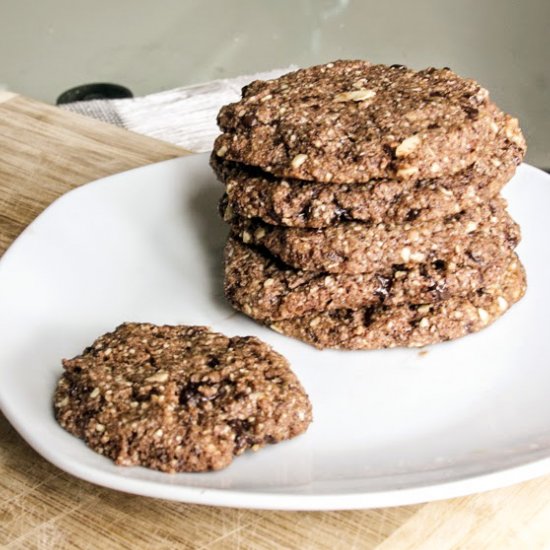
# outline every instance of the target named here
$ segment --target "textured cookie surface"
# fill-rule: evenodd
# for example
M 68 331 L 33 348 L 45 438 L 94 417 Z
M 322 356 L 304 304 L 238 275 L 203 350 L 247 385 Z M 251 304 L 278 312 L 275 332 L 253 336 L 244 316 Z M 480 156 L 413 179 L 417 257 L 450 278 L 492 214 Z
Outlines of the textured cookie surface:
M 329 184 L 277 178 L 263 171 L 221 159 L 214 154 L 211 158 L 211 164 L 219 178 L 225 185 L 228 204 L 237 215 L 248 218 L 258 218 L 272 225 L 317 228 L 328 226 L 341 221 L 360 221 L 374 223 L 402 223 L 440 218 L 476 206 L 493 198 L 513 175 L 523 156 L 516 146 L 510 146 L 503 150 L 496 150 L 487 158 L 479 158 L 472 165 L 452 176 L 422 179 L 417 181 L 389 179 L 374 180 L 366 183 L 348 184 Z
M 464 296 L 482 287 L 493 285 L 502 279 L 513 256 L 497 256 L 489 266 L 483 268 L 469 256 L 464 256 L 461 264 L 450 268 L 442 263 L 418 264 L 411 267 L 395 266 L 386 272 L 370 274 L 333 274 L 308 272 L 291 269 L 268 255 L 233 238 L 229 238 L 225 248 L 225 294 L 229 302 L 238 310 L 257 320 L 295 318 L 311 312 L 320 312 L 337 309 L 355 309 L 382 304 L 391 305 L 408 303 L 417 304 L 430 303 L 458 296 Z
M 230 221 L 233 233 L 247 244 L 260 245 L 292 268 L 308 271 L 339 273 L 383 273 L 394 266 L 440 261 L 459 264 L 464 255 L 470 256 L 481 265 L 489 265 L 497 255 L 506 255 L 514 249 L 520 238 L 519 228 L 507 213 L 505 200 L 497 198 L 490 202 L 446 218 L 411 224 L 366 224 L 362 222 L 343 222 L 322 229 L 286 228 L 235 216 Z
M 455 298 L 431 304 L 392 306 L 377 306 L 355 310 L 343 309 L 305 315 L 299 318 L 267 322 L 276 331 L 298 339 L 320 348 L 348 349 L 352 350 L 389 348 L 394 347 L 418 347 L 458 338 L 479 331 L 500 317 L 507 309 L 524 295 L 526 287 L 525 273 L 519 261 L 513 261 L 510 265 L 503 281 L 498 285 L 477 291 L 464 298 Z
M 253 449 L 293 437 L 305 431 L 311 420 L 311 406 L 306 394 L 284 358 L 255 337 L 227 337 L 203 327 L 183 326 L 162 326 L 128 323 L 99 338 L 79 356 L 63 362 L 64 372 L 57 386 L 54 401 L 55 416 L 63 428 L 85 441 L 89 447 L 123 465 L 140 465 L 167 472 L 218 470 L 230 464 L 234 456 L 249 448 Z
M 401 179 L 415 179 L 452 174 L 466 168 L 497 143 L 514 143 L 522 150 L 526 147 L 517 120 L 505 115 L 488 100 L 488 92 L 472 80 L 462 78 L 447 69 L 429 69 L 414 72 L 402 66 L 374 65 L 364 61 L 339 61 L 300 70 L 270 81 L 255 81 L 245 88 L 241 101 L 222 107 L 217 121 L 223 133 L 215 140 L 214 151 L 219 157 L 259 167 L 278 176 L 312 181 L 345 183 L 366 182 L 374 178 L 395 177 Z

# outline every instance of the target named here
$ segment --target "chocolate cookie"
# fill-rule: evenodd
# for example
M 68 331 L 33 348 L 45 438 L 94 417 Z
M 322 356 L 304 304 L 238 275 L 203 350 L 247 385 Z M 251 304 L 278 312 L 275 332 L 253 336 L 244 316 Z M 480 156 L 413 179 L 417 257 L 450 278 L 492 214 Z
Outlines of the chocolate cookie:
M 269 322 L 271 328 L 281 333 L 301 340 L 321 349 L 326 348 L 357 350 L 377 349 L 396 347 L 419 347 L 458 338 L 479 331 L 500 317 L 507 309 L 524 295 L 526 288 L 525 272 L 519 261 L 514 261 L 510 265 L 503 281 L 499 284 L 485 289 L 481 289 L 464 298 L 455 298 L 430 304 L 416 305 L 387 306 L 383 305 L 355 310 L 345 309 L 328 311 L 323 313 L 311 313 L 298 318 Z
M 446 68 L 414 71 L 401 66 L 374 65 L 364 61 L 338 61 L 297 71 L 270 81 L 256 81 L 245 87 L 240 101 L 223 107 L 218 116 L 218 123 L 223 132 L 215 141 L 214 150 L 219 157 L 258 167 L 277 176 L 321 182 L 347 183 L 366 182 L 376 178 L 420 179 L 452 174 L 465 169 L 497 144 L 514 144 L 523 151 L 525 143 L 516 119 L 503 114 L 488 98 L 488 92 L 473 80 L 462 78 Z
M 466 255 L 462 264 L 453 266 L 452 270 L 442 262 L 427 264 L 416 264 L 412 267 L 396 266 L 385 272 L 370 274 L 334 274 L 309 272 L 292 269 L 267 254 L 230 237 L 225 246 L 225 295 L 229 302 L 238 310 L 257 320 L 276 320 L 299 317 L 312 312 L 321 312 L 337 309 L 355 309 L 382 304 L 393 305 L 408 303 L 417 304 L 430 303 L 454 297 L 467 295 L 479 288 L 495 284 L 501 280 L 514 256 L 497 256 L 493 263 L 484 268 Z
M 360 222 L 344 222 L 320 229 L 288 228 L 269 225 L 259 221 L 233 216 L 229 221 L 233 232 L 246 244 L 260 245 L 289 266 L 307 271 L 338 273 L 384 273 L 395 265 L 411 265 L 438 261 L 460 264 L 463 256 L 468 255 L 482 266 L 489 265 L 496 256 L 509 253 L 516 247 L 520 238 L 519 226 L 507 214 L 505 201 L 499 197 L 490 202 L 445 218 L 425 222 L 400 225 L 379 223 L 370 225 Z
M 311 228 L 325 227 L 343 221 L 360 221 L 372 223 L 392 223 L 420 222 L 444 217 L 462 210 L 468 209 L 493 198 L 513 175 L 523 156 L 514 145 L 501 150 L 496 150 L 487 158 L 479 158 L 471 165 L 453 176 L 403 181 L 385 179 L 353 184 L 333 184 L 309 182 L 293 179 L 284 180 L 273 176 L 259 169 L 221 159 L 214 154 L 211 158 L 211 164 L 219 179 L 225 184 L 228 205 L 235 214 L 247 218 L 258 218 L 267 223 L 274 225 Z
M 249 448 L 256 449 L 268 443 L 274 443 L 291 438 L 305 431 L 311 421 L 311 406 L 306 394 L 284 358 L 255 337 L 227 337 L 203 327 L 183 326 L 157 326 L 150 324 L 127 323 L 100 337 L 78 357 L 63 361 L 64 372 L 55 391 L 54 406 L 56 418 L 63 428 L 86 442 L 93 450 L 110 458 L 120 465 L 139 465 L 167 472 L 194 472 L 220 469 L 229 465 L 234 457 Z

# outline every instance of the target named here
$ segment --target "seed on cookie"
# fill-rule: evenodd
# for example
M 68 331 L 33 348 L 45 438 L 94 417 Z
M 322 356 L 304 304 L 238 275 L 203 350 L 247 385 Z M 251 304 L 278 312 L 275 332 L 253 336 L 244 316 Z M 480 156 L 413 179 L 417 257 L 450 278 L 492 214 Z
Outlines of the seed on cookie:
M 400 168 L 399 168 L 396 174 L 397 177 L 400 178 L 406 179 L 416 175 L 419 171 L 418 167 L 412 166 L 404 166 Z
M 363 89 L 359 89 L 357 90 L 349 91 L 338 94 L 334 97 L 334 102 L 342 102 L 353 101 L 358 102 L 367 100 L 373 98 L 376 94 L 375 90 Z
M 299 168 L 307 159 L 307 155 L 305 154 L 298 154 L 292 159 L 291 166 L 294 168 Z
M 407 138 L 400 143 L 396 148 L 395 153 L 398 158 L 409 156 L 411 154 L 417 149 L 421 142 L 421 138 L 417 135 L 414 135 Z M 431 168 L 433 171 L 433 164 Z

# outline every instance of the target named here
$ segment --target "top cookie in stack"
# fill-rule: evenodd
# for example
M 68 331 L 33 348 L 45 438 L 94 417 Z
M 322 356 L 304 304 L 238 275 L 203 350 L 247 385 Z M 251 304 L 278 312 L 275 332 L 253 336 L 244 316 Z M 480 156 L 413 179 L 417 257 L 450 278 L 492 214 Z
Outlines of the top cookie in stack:
M 489 99 L 487 91 L 471 80 L 461 78 L 448 69 L 429 69 L 416 72 L 401 66 L 374 65 L 363 61 L 339 61 L 291 73 L 273 81 L 255 81 L 243 90 L 242 100 L 222 108 L 217 120 L 223 132 L 216 141 L 211 163 L 227 190 L 221 208 L 233 231 L 226 248 L 226 295 L 236 308 L 280 331 L 320 346 L 349 349 L 420 345 L 457 337 L 487 325 L 523 294 L 525 282 L 522 268 L 513 252 L 520 234 L 498 193 L 514 173 L 525 152 L 525 143 L 516 119 L 504 114 Z

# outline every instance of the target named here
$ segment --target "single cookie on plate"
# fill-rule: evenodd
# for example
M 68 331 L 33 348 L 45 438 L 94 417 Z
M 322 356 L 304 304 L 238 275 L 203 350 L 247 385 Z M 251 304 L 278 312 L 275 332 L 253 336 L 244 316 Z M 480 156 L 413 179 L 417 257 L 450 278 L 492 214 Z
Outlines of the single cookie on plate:
M 382 305 L 354 310 L 344 309 L 309 314 L 293 319 L 265 322 L 276 331 L 303 341 L 321 349 L 326 348 L 357 350 L 367 350 L 397 347 L 419 347 L 458 338 L 481 330 L 497 319 L 525 294 L 526 280 L 524 268 L 515 256 L 509 265 L 504 279 L 499 283 L 487 288 L 480 289 L 466 297 L 454 298 L 429 304 L 390 306 Z
M 245 243 L 261 246 L 290 267 L 307 271 L 338 273 L 384 273 L 395 265 L 410 265 L 443 261 L 447 264 L 460 264 L 464 255 L 469 255 L 482 266 L 489 265 L 497 255 L 508 255 L 517 245 L 520 239 L 519 227 L 506 212 L 506 202 L 499 197 L 486 204 L 440 219 L 408 224 L 368 224 L 361 222 L 341 222 L 329 227 L 317 229 L 279 227 L 246 218 L 224 215 L 234 233 Z
M 409 180 L 385 179 L 372 180 L 366 183 L 346 184 L 332 184 L 302 181 L 295 179 L 281 179 L 259 169 L 224 160 L 212 153 L 211 164 L 219 179 L 226 186 L 227 204 L 236 215 L 247 218 L 258 218 L 269 224 L 292 227 L 321 228 L 343 221 L 360 221 L 372 223 L 395 223 L 420 222 L 444 217 L 476 206 L 493 198 L 512 177 L 524 154 L 513 144 L 503 149 L 493 150 L 488 157 L 478 159 L 465 169 L 451 176 L 434 178 L 427 178 L 416 181 Z
M 414 71 L 402 66 L 375 65 L 365 61 L 335 61 L 335 62 L 299 70 L 270 81 L 255 81 L 243 89 L 242 100 L 223 107 L 218 116 L 218 123 L 223 133 L 215 140 L 214 151 L 218 157 L 261 168 L 280 177 L 321 182 L 348 183 L 367 182 L 376 178 L 420 179 L 453 174 L 465 169 L 498 144 L 514 143 L 520 150 L 525 150 L 525 142 L 516 120 L 503 113 L 490 101 L 488 92 L 473 80 L 460 77 L 447 68 Z
M 285 359 L 256 337 L 228 337 L 199 326 L 161 326 L 145 323 L 127 323 L 100 337 L 79 356 L 63 361 L 64 372 L 57 385 L 54 400 L 55 417 L 62 427 L 85 442 L 90 448 L 122 465 L 139 465 L 167 472 L 196 472 L 221 469 L 229 465 L 235 456 L 250 448 L 255 450 L 268 443 L 276 443 L 303 433 L 311 421 L 311 405 L 307 395 Z
M 378 305 L 421 304 L 436 302 L 453 297 L 465 296 L 480 288 L 495 284 L 502 280 L 512 256 L 497 256 L 490 265 L 483 267 L 468 256 L 464 256 L 462 263 L 450 267 L 443 262 L 416 264 L 410 267 L 394 266 L 385 272 L 378 272 L 371 274 L 334 274 L 309 272 L 293 269 L 281 263 L 264 251 L 245 245 L 237 239 L 229 237 L 225 249 L 225 269 L 224 286 L 226 298 L 236 309 L 257 320 L 276 320 L 299 317 L 305 314 L 340 309 L 355 309 Z

